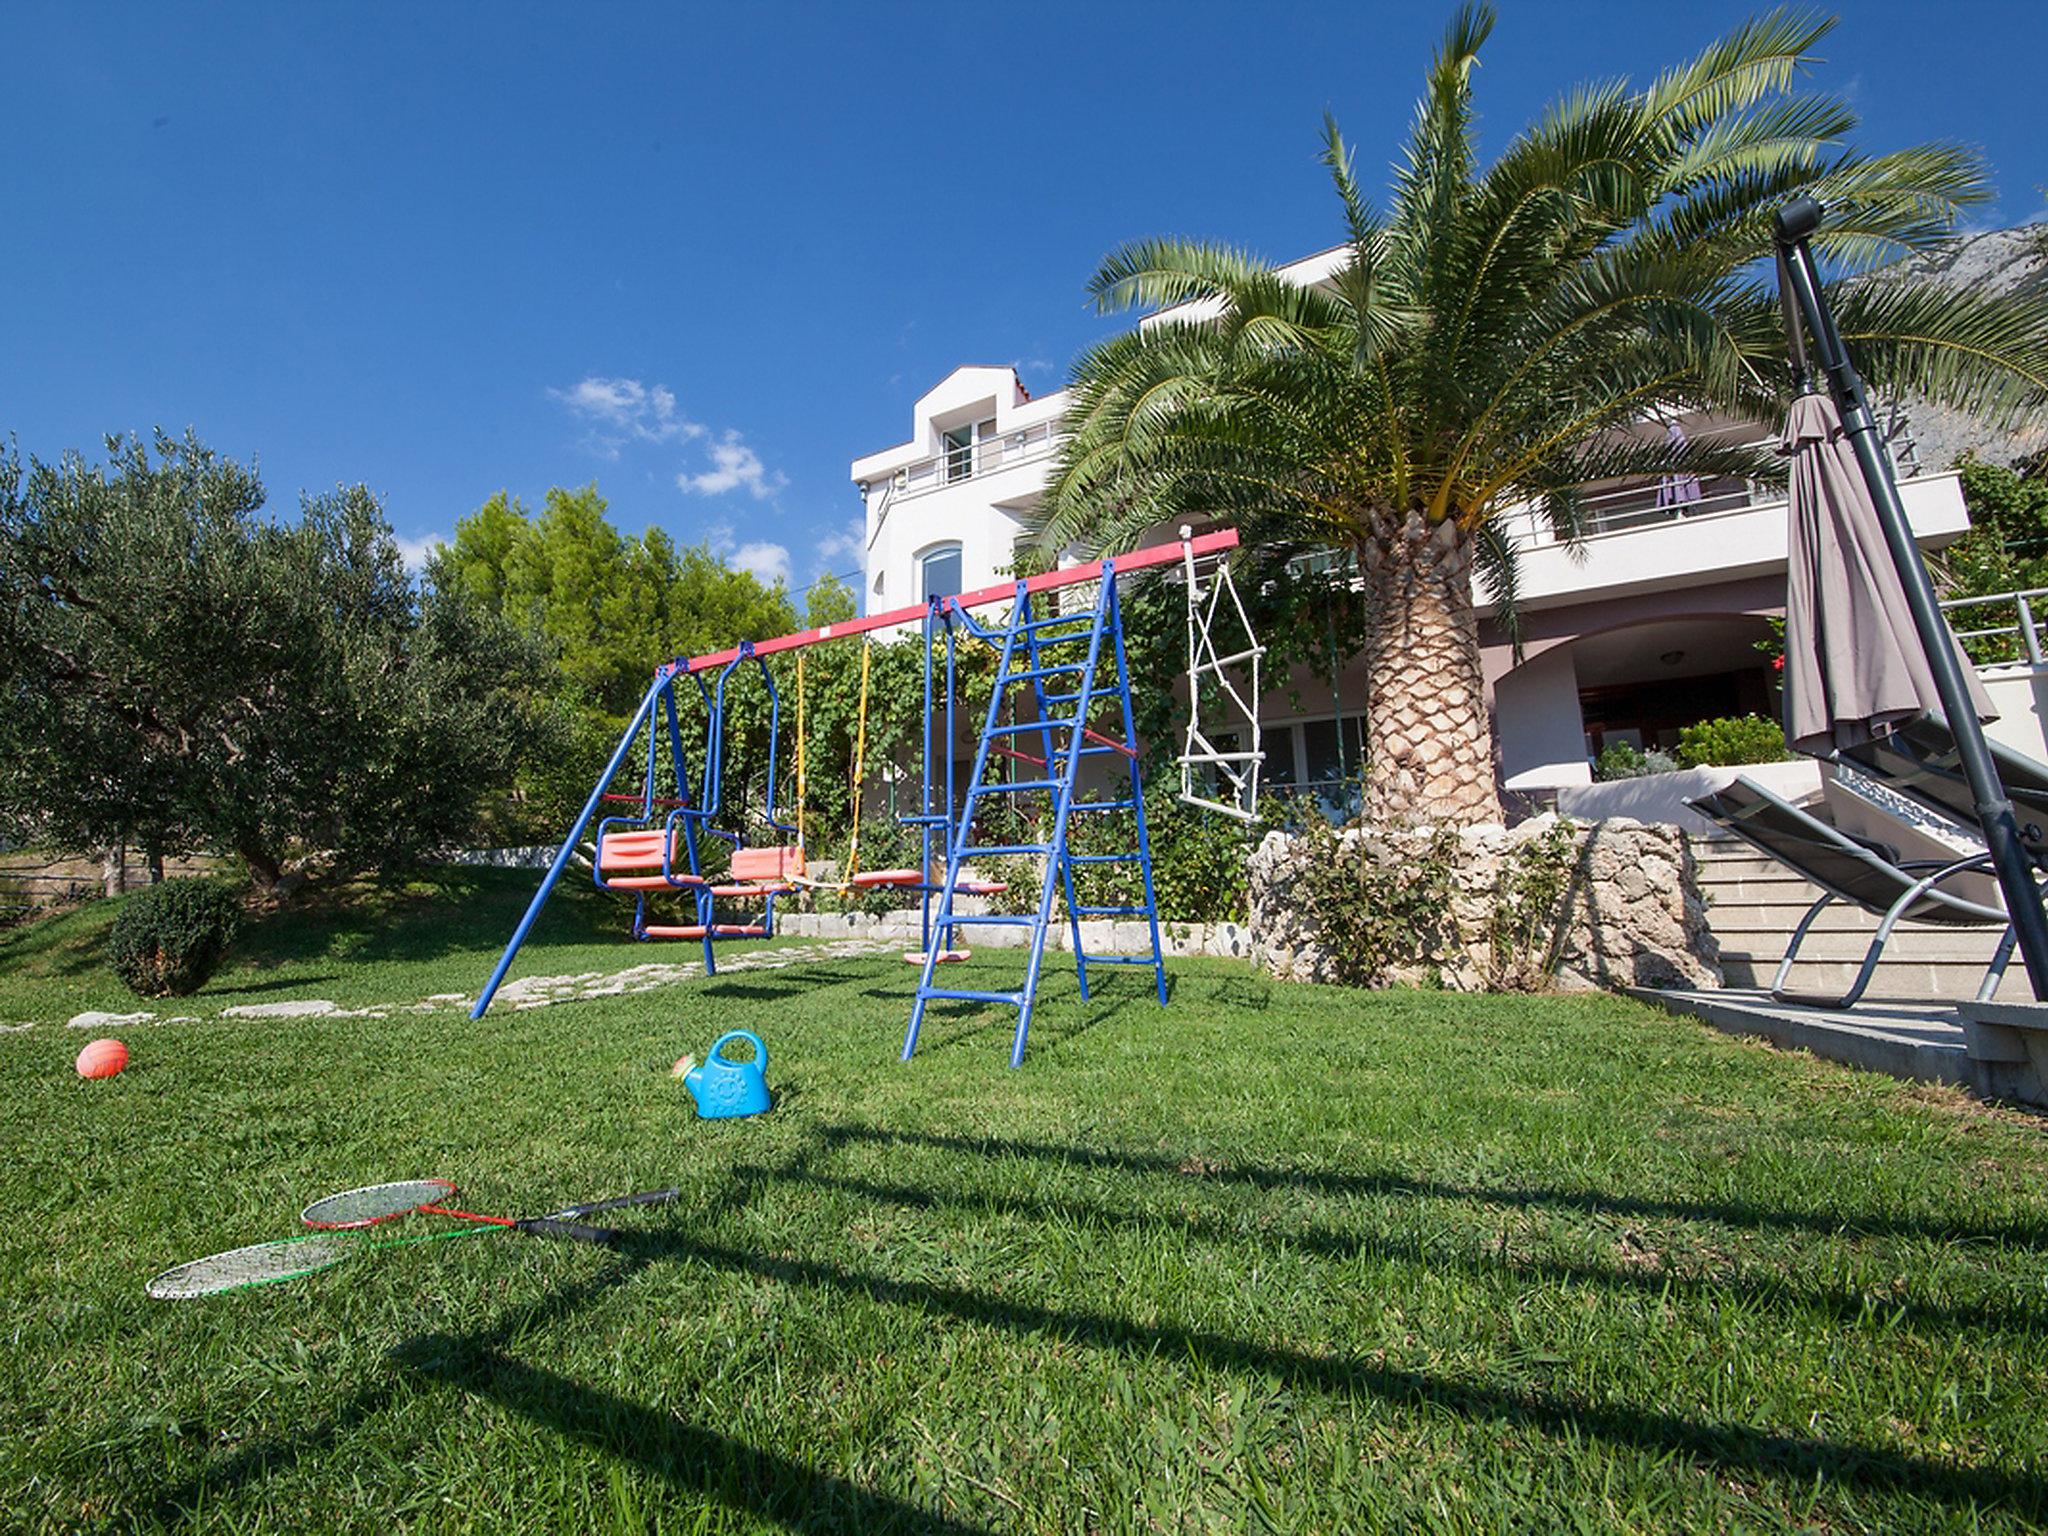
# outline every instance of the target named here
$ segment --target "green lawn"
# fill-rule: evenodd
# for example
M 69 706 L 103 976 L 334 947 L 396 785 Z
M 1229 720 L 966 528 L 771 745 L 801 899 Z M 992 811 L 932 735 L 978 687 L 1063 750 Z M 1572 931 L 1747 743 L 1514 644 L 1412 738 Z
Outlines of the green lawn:
M 538 1011 L 134 1028 L 127 1074 L 83 1085 L 68 1065 L 83 1036 L 48 1022 L 0 1038 L 7 1108 L 0 1140 L 0 1530 L 398 1531 L 1690 1529 L 2028 1530 L 2048 1520 L 2048 1154 L 2041 1121 L 1734 1041 L 1621 999 L 1496 998 L 1286 987 L 1223 961 L 1177 966 L 1164 1012 L 1125 974 L 1090 1002 L 1052 965 L 1029 1061 L 1007 1070 L 1008 1021 L 992 1013 L 937 1020 L 916 1063 L 896 1063 L 912 973 L 897 960 L 828 960 Z M 146 1301 L 143 1279 L 174 1260 L 287 1232 L 300 1205 L 328 1189 L 433 1171 L 458 1179 L 475 1208 L 523 1211 L 675 1182 L 683 1199 L 621 1219 L 636 1235 L 618 1252 L 498 1234 L 378 1255 L 308 1280 L 191 1304 Z M 237 998 L 330 997 L 342 1002 L 475 989 L 525 880 L 481 877 L 461 902 L 384 897 L 262 928 L 196 1013 Z M 90 977 L 92 916 L 84 913 L 0 946 L 0 1018 L 63 1018 L 80 1006 L 132 1006 Z M 778 1109 L 751 1122 L 696 1122 L 667 1065 L 735 1024 L 768 1038 Z M 596 940 L 591 907 L 572 902 L 521 970 L 618 969 L 649 951 Z M 1015 964 L 1001 954 L 969 971 L 993 982 Z

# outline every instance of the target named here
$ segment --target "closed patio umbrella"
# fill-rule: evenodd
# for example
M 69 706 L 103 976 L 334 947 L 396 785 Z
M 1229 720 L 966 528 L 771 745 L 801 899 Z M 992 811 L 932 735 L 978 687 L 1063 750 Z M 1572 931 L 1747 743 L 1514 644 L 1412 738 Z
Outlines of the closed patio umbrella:
M 1797 393 L 1807 394 L 1806 338 L 1810 335 L 1830 394 L 1827 411 L 1816 418 L 1797 401 L 1785 435 L 1797 454 L 1792 479 L 1792 579 L 1788 593 L 1787 736 L 1796 742 L 1830 744 L 1840 738 L 1843 703 L 1855 696 L 1857 673 L 1897 697 L 1901 672 L 1947 719 L 2036 1001 L 2048 1001 L 2048 913 L 1980 722 L 1988 710 L 1984 695 L 1944 619 L 1869 409 L 1866 392 L 1825 298 L 1809 240 L 1821 225 L 1823 210 L 1816 200 L 1803 196 L 1781 207 L 1773 220 L 1780 290 Z M 1849 557 L 1843 551 L 1824 561 L 1815 550 L 1821 533 L 1860 523 L 1848 494 L 1858 479 L 1869 500 L 1861 502 L 1876 538 L 1856 538 L 1858 568 L 1885 573 L 1881 582 L 1865 583 L 1865 605 L 1904 613 L 1909 621 L 1885 620 L 1896 641 L 1892 657 L 1870 663 L 1821 650 L 1820 639 L 1833 631 L 1853 638 L 1861 633 L 1838 618 L 1859 599 L 1830 590 L 1849 576 Z M 1893 706 L 1886 703 L 1850 725 L 1850 729 L 1881 729 Z M 1802 530 L 1801 501 L 1814 509 L 1809 527 Z M 1796 701 L 1789 680 L 1804 675 Z M 1829 693 L 1837 672 L 1844 672 L 1838 693 Z M 1800 458 L 1811 454 L 1811 473 L 1803 473 Z M 1796 626 L 1790 599 L 1800 593 Z M 1870 557 L 1881 546 L 1889 560 Z
M 1818 757 L 1867 742 L 1922 712 L 1944 713 L 1932 670 L 1916 633 L 1912 611 L 1834 401 L 1820 393 L 1804 393 L 1792 405 L 1779 449 L 1791 458 L 1784 682 L 1784 732 L 1792 749 Z M 1979 721 L 1998 718 L 1971 665 L 1957 646 L 1957 657 Z

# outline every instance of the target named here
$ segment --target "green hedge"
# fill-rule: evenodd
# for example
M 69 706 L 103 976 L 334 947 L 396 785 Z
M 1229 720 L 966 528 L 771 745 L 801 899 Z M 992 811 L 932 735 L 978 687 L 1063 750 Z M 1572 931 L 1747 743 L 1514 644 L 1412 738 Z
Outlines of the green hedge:
M 238 930 L 240 918 L 239 893 L 227 883 L 206 879 L 177 879 L 147 888 L 126 900 L 109 931 L 108 959 L 117 976 L 137 995 L 147 997 L 184 995 L 197 991 L 214 973 Z

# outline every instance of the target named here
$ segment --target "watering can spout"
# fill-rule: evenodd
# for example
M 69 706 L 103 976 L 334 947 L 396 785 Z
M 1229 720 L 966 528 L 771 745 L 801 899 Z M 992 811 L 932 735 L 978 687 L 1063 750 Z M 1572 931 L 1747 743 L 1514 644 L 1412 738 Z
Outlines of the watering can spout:
M 685 1072 L 683 1082 L 695 1101 L 699 1118 L 730 1118 L 764 1113 L 773 1102 L 765 1081 L 767 1050 L 760 1038 L 749 1031 L 730 1031 L 715 1042 L 703 1063 Z M 726 1044 L 743 1040 L 752 1046 L 754 1054 L 750 1061 L 734 1061 L 722 1054 Z

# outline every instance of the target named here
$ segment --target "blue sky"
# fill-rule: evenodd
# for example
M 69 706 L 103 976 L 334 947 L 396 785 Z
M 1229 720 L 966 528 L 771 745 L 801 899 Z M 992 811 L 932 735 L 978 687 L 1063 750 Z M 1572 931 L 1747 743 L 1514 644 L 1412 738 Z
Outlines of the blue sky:
M 794 585 L 857 568 L 849 459 L 906 439 L 913 400 L 957 363 L 1015 363 L 1041 392 L 1110 324 L 1086 311 L 1081 284 L 1107 248 L 1147 233 L 1217 236 L 1284 259 L 1334 243 L 1334 206 L 1314 157 L 1320 113 L 1334 109 L 1368 170 L 1395 155 L 1448 4 L 761 6 L 41 5 L 9 0 L 0 16 L 0 134 L 10 198 L 0 249 L 0 429 L 46 459 L 115 431 L 192 427 L 222 452 L 259 459 L 275 508 L 338 482 L 367 481 L 409 541 L 431 539 L 499 487 L 536 502 L 549 485 L 597 481 L 623 528 L 657 523 Z M 2048 4 L 1871 0 L 1846 6 L 1816 82 L 1853 98 L 1871 151 L 1948 137 L 1986 152 L 2002 196 L 1984 226 L 2040 216 L 2048 170 L 2040 65 L 2048 53 Z M 1753 6 L 1507 0 L 1476 84 L 1489 144 L 1497 145 L 1569 83 L 1612 75 L 1648 76 L 1751 13 Z

